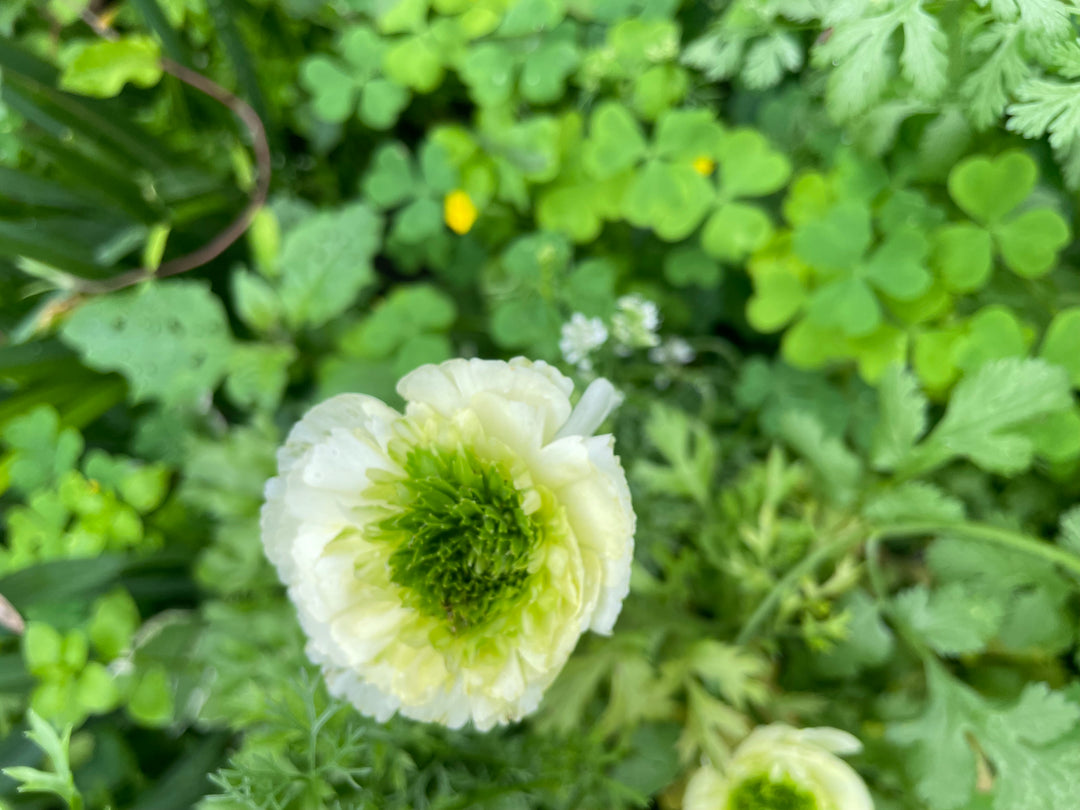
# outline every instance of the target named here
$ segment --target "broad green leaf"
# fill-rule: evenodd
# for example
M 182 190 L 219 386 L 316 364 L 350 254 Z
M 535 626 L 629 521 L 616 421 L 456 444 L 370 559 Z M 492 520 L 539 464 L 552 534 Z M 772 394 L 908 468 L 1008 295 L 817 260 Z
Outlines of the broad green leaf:
M 414 201 L 405 207 L 395 216 L 391 233 L 391 238 L 399 240 L 407 244 L 417 244 L 434 237 L 444 230 L 444 215 L 443 206 L 437 201 L 427 196 Z
M 905 229 L 890 235 L 880 247 L 872 254 L 862 272 L 878 289 L 895 299 L 902 301 L 911 301 L 923 294 L 930 286 L 932 277 L 924 265 L 928 249 L 927 241 L 917 231 Z
M 88 631 L 90 640 L 101 659 L 109 662 L 121 655 L 130 645 L 135 632 L 140 624 L 140 616 L 134 601 L 126 590 L 120 588 L 99 599 L 95 605 Z
M 442 81 L 444 73 L 443 60 L 435 45 L 427 36 L 413 36 L 401 40 L 386 52 L 383 59 L 383 70 L 388 77 L 398 84 L 422 94 L 430 93 L 437 88 Z
M 364 178 L 362 186 L 365 196 L 377 207 L 383 209 L 396 207 L 412 197 L 416 193 L 417 180 L 413 171 L 411 157 L 407 148 L 402 143 L 392 142 L 384 145 L 375 152 L 368 172 Z
M 489 42 L 470 48 L 459 70 L 462 80 L 469 86 L 473 99 L 480 105 L 496 105 L 507 102 L 514 93 L 514 79 L 517 63 L 517 56 L 510 46 L 494 42 Z
M 718 259 L 731 262 L 738 262 L 754 251 L 767 244 L 773 233 L 773 225 L 768 215 L 756 206 L 738 202 L 721 204 L 707 221 L 702 231 L 701 244 L 706 252 Z
M 636 172 L 623 200 L 623 210 L 626 220 L 638 227 L 653 229 L 659 237 L 667 241 L 682 241 L 698 227 L 712 202 L 712 191 L 707 180 L 690 166 L 671 164 L 659 161 L 649 161 L 641 171 Z
M 384 50 L 384 41 L 376 33 L 366 26 L 352 26 L 343 33 L 338 45 L 338 49 L 344 59 L 353 70 L 352 74 L 357 84 L 373 78 L 378 71 Z
M 422 29 L 427 20 L 430 0 L 392 0 L 381 5 L 377 21 L 378 30 L 384 34 L 390 34 L 410 32 L 416 32 Z
M 224 374 L 233 343 L 221 302 L 203 283 L 189 280 L 149 281 L 135 288 L 85 301 L 61 328 L 62 339 L 82 354 L 87 365 L 101 371 L 117 371 L 127 378 L 134 400 L 157 399 L 167 405 L 190 406 L 213 389 Z
M 817 289 L 809 298 L 807 309 L 807 317 L 818 325 L 837 328 L 848 337 L 865 336 L 875 331 L 882 322 L 882 311 L 877 299 L 869 285 L 857 278 L 842 278 Z
M 292 345 L 242 344 L 236 347 L 230 360 L 230 368 L 225 383 L 225 392 L 233 402 L 242 407 L 271 412 L 278 406 L 289 379 L 288 371 L 297 354 Z
M 282 303 L 274 288 L 261 277 L 243 268 L 237 268 L 232 274 L 232 284 L 233 302 L 240 319 L 249 327 L 257 333 L 266 333 L 281 321 Z
M 309 217 L 289 231 L 284 240 L 281 258 L 282 276 L 280 294 L 287 322 L 294 327 L 322 325 L 350 307 L 362 290 L 375 279 L 371 261 L 379 247 L 381 223 L 380 217 L 364 204 L 353 204 L 335 211 L 319 213 Z
M 1034 278 L 1044 275 L 1054 267 L 1058 253 L 1070 242 L 1070 230 L 1066 221 L 1054 209 L 1042 208 L 1024 212 L 1015 218 L 995 228 L 994 233 L 1005 264 L 1016 273 L 1025 278 Z
M 306 60 L 301 66 L 300 84 L 312 94 L 312 106 L 315 113 L 322 120 L 335 123 L 345 122 L 354 112 L 358 88 L 353 75 L 346 71 L 337 60 L 324 56 L 315 56 Z
M 707 289 L 715 288 L 721 281 L 723 270 L 720 264 L 701 249 L 693 246 L 683 246 L 667 254 L 664 261 L 663 270 L 665 279 L 674 286 L 681 287 L 695 286 Z
M 60 88 L 79 94 L 103 98 L 111 97 L 120 93 L 127 82 L 146 89 L 157 84 L 162 75 L 160 46 L 153 37 L 142 35 L 127 35 L 114 40 L 103 40 L 84 45 L 65 67 L 60 77 Z
M 653 121 L 684 98 L 689 86 L 689 78 L 687 72 L 676 64 L 663 64 L 650 67 L 637 77 L 634 83 L 631 99 L 633 108 L 644 120 Z
M 953 363 L 962 370 L 970 374 L 990 361 L 1012 357 L 1026 357 L 1033 338 L 1031 330 L 1018 319 L 1013 311 L 1003 306 L 991 306 L 981 309 L 968 321 L 966 333 L 954 343 L 951 350 Z
M 830 271 L 849 271 L 862 259 L 872 240 L 871 218 L 869 208 L 861 203 L 850 201 L 839 203 L 831 208 L 824 216 L 795 228 L 792 245 L 798 257 L 812 267 Z
M 984 156 L 974 156 L 966 159 L 953 168 L 948 179 L 948 188 L 955 202 L 973 218 L 984 224 L 997 223 L 1019 206 L 1034 189 L 1038 174 L 1037 167 L 1033 159 L 1024 152 L 1017 150 L 1009 150 L 992 159 Z
M 791 164 L 784 155 L 772 149 L 765 137 L 755 130 L 741 129 L 725 134 L 720 141 L 718 153 L 720 168 L 719 184 L 722 195 L 728 198 L 763 196 L 778 191 L 791 175 Z
M 989 233 L 983 229 L 968 223 L 955 223 L 944 226 L 933 233 L 932 263 L 949 291 L 964 293 L 972 292 L 982 288 L 991 276 L 993 261 L 993 244 Z
M 361 92 L 358 110 L 361 121 L 370 128 L 377 130 L 386 130 L 391 128 L 397 121 L 402 111 L 407 107 L 410 100 L 409 90 L 385 78 L 375 78 L 366 82 Z
M 723 129 L 712 112 L 705 109 L 680 109 L 665 113 L 658 121 L 654 138 L 654 154 L 658 157 L 662 157 L 689 163 L 700 156 L 714 160 L 718 157 L 724 134 Z
M 607 179 L 636 164 L 646 152 L 647 144 L 639 124 L 625 107 L 615 102 L 606 102 L 597 107 L 591 118 L 589 137 L 584 145 L 583 162 L 588 172 L 598 179 Z
M 128 712 L 139 724 L 152 727 L 165 725 L 172 719 L 174 711 L 173 694 L 166 671 L 159 665 L 152 665 L 140 673 L 126 706 Z
M 61 427 L 59 415 L 51 406 L 41 405 L 7 422 L 0 436 L 11 451 L 9 471 L 12 489 L 28 494 L 53 484 L 76 465 L 84 447 L 82 436 L 72 427 Z
M 578 66 L 581 58 L 579 49 L 572 42 L 558 41 L 549 41 L 542 44 L 537 49 L 526 56 L 522 66 L 520 81 L 520 93 L 525 100 L 533 104 L 548 104 L 557 102 L 565 93 L 566 80 Z
M 1040 350 L 1040 356 L 1047 361 L 1059 365 L 1068 371 L 1074 387 L 1080 388 L 1080 306 L 1058 311 L 1046 332 Z
M 545 230 L 565 234 L 576 243 L 586 243 L 599 236 L 603 223 L 592 182 L 580 185 L 555 187 L 540 192 L 536 208 L 537 223 Z

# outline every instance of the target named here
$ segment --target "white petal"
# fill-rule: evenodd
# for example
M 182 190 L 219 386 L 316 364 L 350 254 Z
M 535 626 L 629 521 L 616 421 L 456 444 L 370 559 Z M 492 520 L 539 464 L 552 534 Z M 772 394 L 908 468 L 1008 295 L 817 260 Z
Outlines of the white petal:
M 397 391 L 406 401 L 426 404 L 447 418 L 469 406 L 474 396 L 481 393 L 497 394 L 504 399 L 523 403 L 535 409 L 543 426 L 541 439 L 548 442 L 569 417 L 571 410 L 569 395 L 572 390 L 572 382 L 546 363 L 532 363 L 520 357 L 508 363 L 481 359 L 455 359 L 436 365 L 425 365 L 405 376 L 398 384 Z
M 558 431 L 556 438 L 571 436 L 592 436 L 611 412 L 617 408 L 623 400 L 623 396 L 607 379 L 599 378 L 590 384 L 573 410 L 569 418 Z

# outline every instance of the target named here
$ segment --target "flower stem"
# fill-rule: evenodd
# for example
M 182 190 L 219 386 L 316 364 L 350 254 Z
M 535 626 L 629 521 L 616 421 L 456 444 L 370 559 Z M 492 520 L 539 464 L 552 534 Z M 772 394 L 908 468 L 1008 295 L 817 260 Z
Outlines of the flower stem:
M 940 534 L 950 534 L 976 541 L 982 541 L 1040 558 L 1060 567 L 1080 579 L 1080 557 L 1059 547 L 1022 533 L 989 525 L 964 521 L 928 522 L 897 523 L 881 527 L 867 534 L 855 533 L 840 538 L 815 550 L 785 574 L 756 608 L 736 639 L 737 644 L 744 645 L 756 637 L 764 623 L 786 593 L 803 577 L 811 573 L 821 564 L 872 540 L 882 541 L 914 538 Z

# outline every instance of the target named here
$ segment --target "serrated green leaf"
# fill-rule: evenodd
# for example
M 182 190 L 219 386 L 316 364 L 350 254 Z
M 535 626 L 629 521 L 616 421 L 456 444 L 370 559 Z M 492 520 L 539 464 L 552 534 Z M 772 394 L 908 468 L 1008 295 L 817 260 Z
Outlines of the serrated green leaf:
M 1031 439 L 1016 432 L 1024 423 L 1068 409 L 1073 403 L 1065 370 L 1037 360 L 1006 359 L 988 363 L 958 385 L 954 391 L 945 415 L 928 437 L 913 453 L 907 468 L 923 471 L 935 468 L 955 457 L 965 457 L 987 470 L 1012 475 L 1030 466 L 1035 449 Z
M 1005 613 L 1005 605 L 988 594 L 971 588 L 961 583 L 952 583 L 932 592 L 924 586 L 917 586 L 898 595 L 894 602 L 895 608 L 909 626 L 940 655 L 953 656 L 982 652 L 1001 628 Z
M 836 502 L 846 504 L 853 500 L 858 489 L 863 470 L 861 462 L 838 438 L 827 435 L 819 421 L 807 413 L 792 411 L 782 417 L 780 425 L 781 437 L 813 467 L 827 490 Z
M 879 404 L 879 419 L 874 431 L 872 457 L 874 466 L 879 469 L 893 469 L 902 464 L 926 429 L 928 402 L 920 391 L 913 375 L 898 365 L 891 367 L 880 380 L 878 388 Z
M 61 328 L 62 339 L 81 353 L 88 366 L 103 371 L 116 371 L 127 377 L 134 400 L 157 399 L 168 405 L 189 406 L 213 389 L 224 374 L 233 343 L 221 302 L 203 283 L 187 280 L 147 282 L 139 287 L 85 301 Z
M 375 279 L 371 261 L 378 249 L 381 224 L 380 217 L 364 204 L 353 204 L 336 211 L 320 213 L 309 217 L 289 231 L 284 241 L 281 258 L 282 275 L 280 293 L 286 321 L 295 328 L 321 325 L 348 309 L 362 290 Z

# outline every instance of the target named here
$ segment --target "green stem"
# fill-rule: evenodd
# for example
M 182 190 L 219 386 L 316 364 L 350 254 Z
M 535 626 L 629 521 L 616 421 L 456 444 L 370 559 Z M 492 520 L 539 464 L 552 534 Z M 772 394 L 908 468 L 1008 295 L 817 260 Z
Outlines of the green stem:
M 962 521 L 958 522 L 913 522 L 881 527 L 869 535 L 856 532 L 819 548 L 805 558 L 777 582 L 755 610 L 737 637 L 736 643 L 742 645 L 749 643 L 758 633 L 783 596 L 803 577 L 811 573 L 821 564 L 854 549 L 864 542 L 909 538 L 940 534 L 950 534 L 974 540 L 987 542 L 1040 558 L 1063 569 L 1080 579 L 1080 557 L 1061 548 L 1019 532 L 983 524 Z
M 878 533 L 884 539 L 937 534 L 952 534 L 974 540 L 984 541 L 1042 559 L 1080 577 L 1080 557 L 1060 547 L 1019 532 L 983 524 L 962 521 L 958 522 L 918 522 L 882 527 Z

